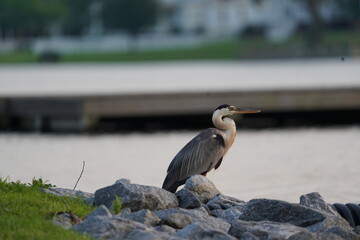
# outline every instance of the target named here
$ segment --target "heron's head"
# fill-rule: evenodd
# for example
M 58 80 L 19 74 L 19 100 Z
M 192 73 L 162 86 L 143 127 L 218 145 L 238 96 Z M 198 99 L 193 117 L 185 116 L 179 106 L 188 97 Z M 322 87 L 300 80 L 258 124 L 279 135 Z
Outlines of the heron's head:
M 254 113 L 258 113 L 262 111 L 260 110 L 255 109 L 239 108 L 231 105 L 225 104 L 222 105 L 215 109 L 214 114 L 215 112 L 219 114 L 219 115 L 226 116 L 227 116 L 235 114 L 239 114 Z

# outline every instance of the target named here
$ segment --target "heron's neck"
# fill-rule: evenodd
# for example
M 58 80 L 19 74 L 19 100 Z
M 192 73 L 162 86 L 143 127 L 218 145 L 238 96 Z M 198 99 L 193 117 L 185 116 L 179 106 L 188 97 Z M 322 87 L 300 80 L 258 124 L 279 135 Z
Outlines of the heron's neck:
M 235 139 L 236 135 L 236 126 L 234 120 L 226 117 L 222 118 L 222 116 L 218 116 L 214 115 L 212 121 L 213 119 L 213 122 L 214 126 L 223 131 L 224 135 L 223 135 L 225 143 L 225 153 L 226 153 L 233 143 Z

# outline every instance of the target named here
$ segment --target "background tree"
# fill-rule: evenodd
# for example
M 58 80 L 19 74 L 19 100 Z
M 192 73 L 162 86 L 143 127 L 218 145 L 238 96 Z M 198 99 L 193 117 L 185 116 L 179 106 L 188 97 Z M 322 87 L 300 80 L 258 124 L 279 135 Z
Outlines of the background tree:
M 139 34 L 155 24 L 159 11 L 159 4 L 157 0 L 108 0 L 103 2 L 103 22 L 105 27 L 109 29 L 120 30 L 125 32 L 130 35 L 132 44 L 134 43 Z M 132 45 L 133 48 L 136 45 Z
M 63 0 L 66 5 L 67 9 L 66 16 L 64 20 L 63 21 L 62 28 L 64 35 L 78 36 L 83 34 L 85 30 L 85 29 L 89 27 L 90 20 L 89 11 L 90 5 L 95 1 L 91 0 Z
M 320 7 L 322 2 L 322 0 L 301 0 L 303 1 L 308 12 L 310 17 L 310 24 L 308 29 L 305 33 L 305 39 L 308 46 L 314 48 L 318 47 L 321 43 L 322 42 L 323 28 L 324 26 L 320 11 Z
M 26 38 L 34 36 L 46 35 L 53 20 L 57 19 L 63 15 L 65 10 L 64 4 L 60 1 L 36 0 L 0 0 L 0 24 L 1 34 L 3 38 L 9 37 Z
M 342 18 L 343 16 L 345 21 L 346 20 L 350 26 L 358 30 L 360 30 L 360 1 L 356 0 L 335 0 L 335 3 L 339 8 L 342 14 Z

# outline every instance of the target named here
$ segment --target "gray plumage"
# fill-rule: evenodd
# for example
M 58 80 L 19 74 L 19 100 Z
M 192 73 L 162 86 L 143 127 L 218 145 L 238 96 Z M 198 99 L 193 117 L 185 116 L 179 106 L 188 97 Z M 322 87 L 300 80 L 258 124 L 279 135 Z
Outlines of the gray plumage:
M 217 169 L 220 165 L 224 156 L 234 141 L 236 133 L 236 129 L 235 122 L 230 118 L 225 117 L 237 113 L 256 113 L 260 110 L 241 109 L 225 104 L 220 106 L 214 111 L 212 119 L 215 127 L 218 128 L 210 128 L 203 131 L 195 137 L 187 144 L 186 144 L 174 158 L 167 169 L 167 174 L 162 187 L 163 188 L 171 192 L 176 192 L 177 188 L 184 183 L 191 175 L 200 174 L 206 176 L 206 173 L 213 169 Z
M 220 130 L 214 128 L 210 128 L 205 130 L 192 139 L 189 143 L 186 144 L 174 158 L 170 164 L 167 170 L 168 173 L 163 185 L 163 188 L 171 191 L 177 184 L 182 185 L 182 180 L 186 179 L 190 176 L 197 174 L 204 174 L 213 169 L 218 162 L 221 161 L 223 155 L 225 151 L 225 143 Z

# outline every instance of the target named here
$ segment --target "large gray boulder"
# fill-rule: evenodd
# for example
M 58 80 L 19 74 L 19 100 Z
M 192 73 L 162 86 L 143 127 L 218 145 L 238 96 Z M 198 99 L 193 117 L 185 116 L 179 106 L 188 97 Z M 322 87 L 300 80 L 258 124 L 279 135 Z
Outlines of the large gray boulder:
M 160 220 L 154 213 L 147 209 L 144 209 L 139 211 L 130 213 L 122 216 L 123 218 L 138 222 L 145 224 L 145 225 L 154 227 L 160 223 Z
M 210 200 L 207 204 L 207 205 L 212 204 L 216 204 L 220 206 L 224 205 L 237 206 L 245 206 L 245 201 L 240 200 L 233 197 L 227 196 L 222 194 L 218 194 L 211 198 Z
M 216 195 L 220 193 L 220 192 L 211 181 L 207 178 L 201 175 L 194 175 L 187 180 L 185 184 L 184 189 L 189 191 L 202 203 L 206 203 L 212 198 Z
M 181 213 L 173 213 L 164 217 L 164 218 L 161 223 L 165 225 L 167 225 L 175 229 L 181 229 L 188 225 L 192 223 L 192 218 L 189 216 L 185 214 Z
M 176 192 L 176 195 L 178 199 L 179 205 L 179 207 L 188 209 L 197 208 L 201 206 L 201 203 L 197 197 L 191 192 L 185 189 L 181 189 L 180 191 Z
M 153 240 L 162 239 L 166 239 L 166 237 L 164 236 L 160 236 L 157 232 L 145 230 L 140 229 L 136 229 L 132 231 L 126 236 L 126 239 L 135 240 Z M 120 238 L 115 238 L 118 239 Z
M 50 194 L 58 196 L 65 196 L 70 197 L 83 199 L 86 204 L 91 205 L 93 204 L 94 200 L 94 194 L 92 193 L 85 192 L 78 190 L 74 190 L 61 188 L 57 188 L 53 187 L 55 188 L 41 188 L 40 190 L 41 192 Z
M 167 225 L 159 225 L 153 228 L 157 231 L 158 231 L 166 233 L 170 235 L 174 235 L 176 233 L 176 229 L 173 228 Z
M 240 215 L 241 217 L 242 212 L 235 207 L 233 207 L 225 210 L 221 209 L 216 209 L 211 211 L 211 215 L 222 219 L 231 224 L 233 221 L 239 219 Z
M 95 216 L 93 217 L 87 218 L 82 222 L 74 226 L 72 229 L 80 233 L 89 235 L 95 239 L 159 239 L 171 239 L 170 235 L 164 232 L 157 231 L 153 228 L 148 227 L 144 224 L 117 216 L 110 217 L 106 216 Z
M 269 221 L 283 223 L 289 223 L 298 226 L 302 227 L 306 227 L 315 224 L 324 220 L 328 215 L 315 209 L 306 207 L 299 204 L 294 204 L 283 201 L 278 200 L 260 199 L 255 199 L 247 203 L 245 208 L 242 214 L 239 218 L 240 220 L 249 221 Z
M 302 205 L 308 207 L 317 209 L 333 215 L 340 216 L 333 206 L 325 202 L 325 201 L 322 196 L 318 193 L 317 192 L 313 192 L 311 193 L 305 194 L 300 197 L 300 205 Z
M 193 223 L 178 231 L 175 235 L 177 237 L 184 238 L 182 239 L 199 240 L 234 240 L 237 239 L 228 234 L 224 232 L 219 231 L 212 229 L 208 229 L 202 225 L 197 223 Z
M 112 215 L 108 208 L 105 205 L 101 205 L 99 206 L 94 210 L 88 214 L 85 218 L 86 220 L 86 218 L 90 218 L 99 216 L 103 216 L 112 217 Z
M 348 231 L 352 231 L 352 229 L 348 222 L 343 218 L 338 216 L 330 216 L 320 222 L 307 227 L 305 228 L 308 230 L 312 232 L 324 232 L 331 228 L 335 227 L 339 227 Z
M 359 224 L 356 228 L 355 226 L 354 232 L 359 235 L 360 235 L 360 226 Z
M 239 239 L 241 239 L 244 233 L 248 232 L 260 239 L 286 239 L 295 234 L 306 231 L 305 229 L 290 224 L 282 223 L 278 223 L 266 221 L 257 222 L 237 220 L 233 222 L 229 231 L 229 234 Z
M 230 227 L 230 224 L 220 218 L 216 218 L 207 214 L 206 210 L 201 209 L 203 208 L 193 209 L 174 208 L 170 209 L 162 210 L 154 212 L 159 218 L 163 221 L 173 214 L 178 213 L 186 215 L 190 217 L 192 222 L 192 223 L 196 223 L 206 229 L 219 231 L 227 233 Z
M 354 232 L 347 229 L 346 229 L 339 227 L 333 227 L 326 230 L 325 233 L 330 233 L 338 236 L 342 238 L 342 239 L 349 240 L 360 240 L 360 236 L 358 235 Z
M 58 213 L 60 214 L 55 214 L 55 215 L 52 220 L 52 221 L 54 224 L 59 226 L 65 229 L 68 229 L 72 227 L 73 225 L 72 217 L 71 214 L 67 213 Z
M 235 198 L 220 194 L 216 194 L 206 205 L 210 210 L 210 214 L 213 216 L 224 219 L 226 222 L 231 223 L 232 221 L 236 220 L 240 217 L 246 206 L 246 203 L 243 201 Z
M 110 208 L 112 203 L 115 199 L 115 196 L 119 197 L 122 203 L 123 208 L 129 207 L 133 211 L 137 211 L 143 209 L 158 210 L 176 207 L 178 206 L 178 202 L 177 197 L 173 194 L 163 189 L 151 186 L 147 186 L 138 184 L 131 184 L 129 180 L 125 179 L 120 179 L 113 185 L 100 189 L 95 192 L 95 204 L 99 205 L 103 204 L 109 208 Z
M 233 222 L 231 227 L 229 231 L 229 234 L 239 239 L 264 240 L 328 240 L 343 240 L 330 233 L 312 233 L 301 227 L 298 227 L 291 224 L 265 221 L 258 222 L 237 220 Z

